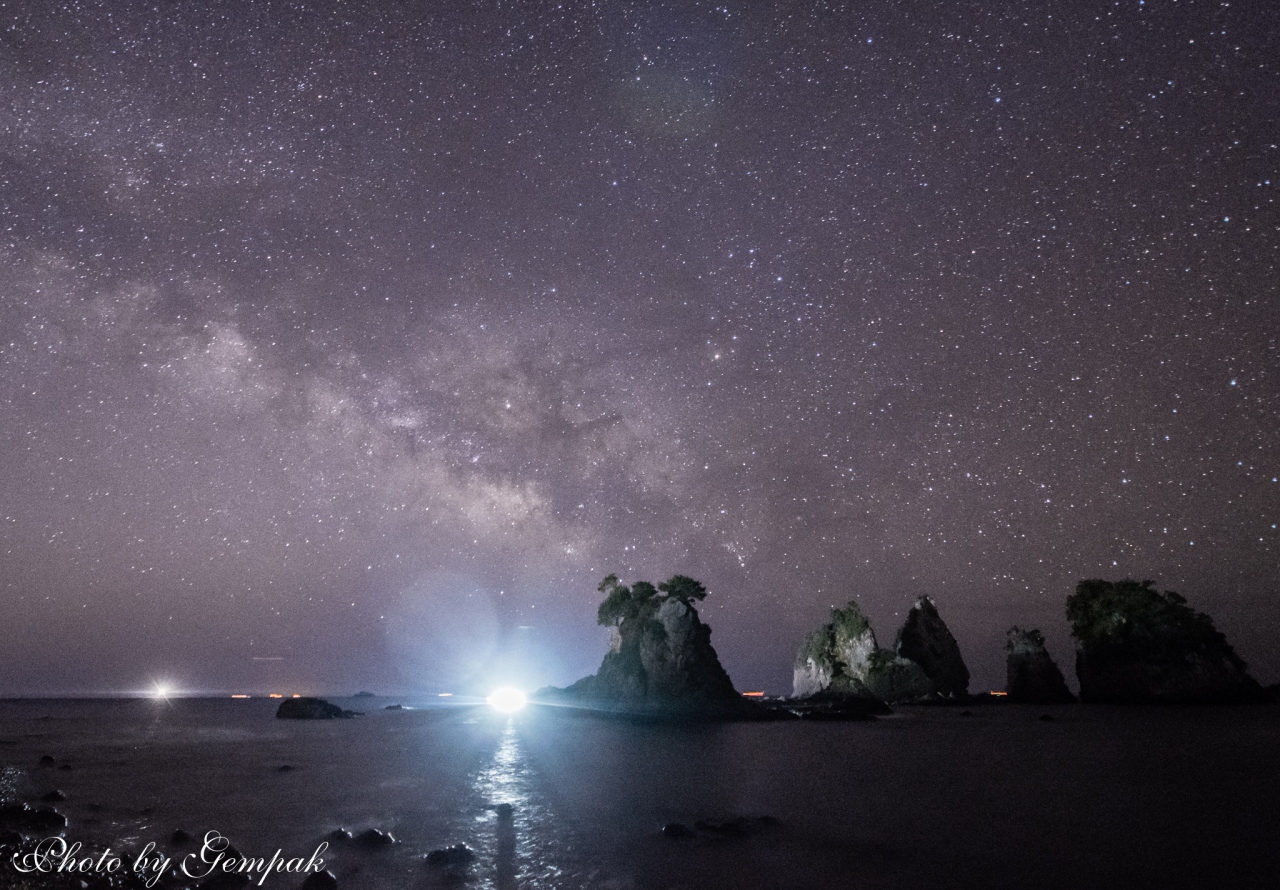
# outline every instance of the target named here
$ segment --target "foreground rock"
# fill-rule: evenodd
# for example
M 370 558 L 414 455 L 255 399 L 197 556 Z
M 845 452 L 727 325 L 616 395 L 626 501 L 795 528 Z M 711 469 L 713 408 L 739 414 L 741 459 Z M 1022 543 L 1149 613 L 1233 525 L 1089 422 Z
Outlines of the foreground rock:
M 460 843 L 451 846 L 430 851 L 424 859 L 428 865 L 440 867 L 459 866 L 465 866 L 474 861 L 476 857 L 474 851 L 464 843 Z
M 33 807 L 24 803 L 8 803 L 0 806 L 0 829 L 26 833 L 55 833 L 67 828 L 67 819 L 63 814 L 50 807 Z
M 854 601 L 832 611 L 832 620 L 806 637 L 798 652 L 793 670 L 793 695 L 802 701 L 820 695 L 892 703 L 963 700 L 966 694 L 969 676 L 955 641 L 929 597 L 922 597 L 912 608 L 892 650 L 880 649 L 870 624 Z
M 710 641 L 711 631 L 701 620 L 693 603 L 705 597 L 705 589 L 695 580 L 679 575 L 657 586 L 642 581 L 626 588 L 612 575 L 599 585 L 606 598 L 599 611 L 598 621 L 612 630 L 610 645 L 598 672 L 564 689 L 545 688 L 534 695 L 534 701 L 567 704 L 626 714 L 719 719 L 767 718 L 767 712 L 745 700 L 736 692 Z
M 1159 593 L 1150 582 L 1089 580 L 1079 582 L 1075 593 L 1067 599 L 1067 616 L 1077 643 L 1077 673 L 1083 702 L 1134 703 L 1225 703 L 1258 700 L 1263 694 L 1257 682 L 1247 674 L 1245 665 L 1207 615 L 1187 606 L 1185 598 L 1174 592 Z
M 306 697 L 283 700 L 277 711 L 276 717 L 280 719 L 304 719 L 309 720 L 322 719 L 349 718 L 357 716 L 357 712 L 345 710 L 322 699 Z
M 1007 674 L 1006 691 L 1010 701 L 1041 704 L 1070 703 L 1077 701 L 1075 695 L 1071 693 L 1060 670 L 1047 652 L 1042 634 L 1036 629 L 1025 631 L 1013 626 L 1007 633 L 1006 647 L 1007 657 Z

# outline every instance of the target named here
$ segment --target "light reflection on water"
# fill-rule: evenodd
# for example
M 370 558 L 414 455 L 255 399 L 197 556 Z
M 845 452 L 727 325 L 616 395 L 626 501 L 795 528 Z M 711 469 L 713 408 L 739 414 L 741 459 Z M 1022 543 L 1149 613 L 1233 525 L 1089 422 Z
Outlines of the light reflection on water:
M 576 855 L 568 823 L 558 815 L 544 792 L 521 736 L 522 731 L 536 731 L 536 724 L 529 726 L 509 717 L 500 736 L 498 745 L 490 762 L 478 772 L 473 783 L 473 797 L 477 814 L 470 832 L 470 845 L 478 852 L 474 871 L 482 887 L 506 890 L 517 888 L 580 888 L 597 885 L 599 875 L 590 873 Z

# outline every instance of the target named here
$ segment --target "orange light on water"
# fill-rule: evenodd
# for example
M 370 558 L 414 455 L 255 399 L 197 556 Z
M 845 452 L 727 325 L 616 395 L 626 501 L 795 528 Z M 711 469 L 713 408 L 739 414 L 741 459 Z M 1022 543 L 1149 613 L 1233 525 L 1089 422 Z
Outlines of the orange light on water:
M 744 692 L 741 694 L 745 697 L 762 697 L 766 694 L 762 691 L 750 691 L 748 692 Z
M 270 693 L 268 697 L 275 699 L 283 698 L 284 696 L 278 693 Z
M 232 694 L 230 698 L 237 699 L 246 699 L 250 698 L 250 695 L 246 694 Z
M 994 690 L 990 692 L 990 695 L 1000 697 L 1007 697 L 1008 693 L 1005 691 L 994 691 Z
M 302 698 L 301 694 L 295 693 L 292 696 L 292 698 Z

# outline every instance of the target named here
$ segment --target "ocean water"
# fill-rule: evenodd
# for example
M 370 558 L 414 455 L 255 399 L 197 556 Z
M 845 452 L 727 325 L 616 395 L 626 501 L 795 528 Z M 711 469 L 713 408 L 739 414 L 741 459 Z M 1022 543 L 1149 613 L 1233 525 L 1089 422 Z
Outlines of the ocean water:
M 626 888 L 1280 887 L 1280 708 L 1114 708 L 1094 706 L 1027 707 L 1002 703 L 971 708 L 903 708 L 890 717 L 867 723 L 780 723 L 679 726 L 630 723 L 530 709 L 507 718 L 484 706 L 382 710 L 393 699 L 331 700 L 367 713 L 357 720 L 276 721 L 273 700 L 0 700 L 0 801 L 32 800 L 56 788 L 65 794 L 66 836 L 89 850 L 140 851 L 151 841 L 178 860 L 199 847 L 170 848 L 169 837 L 179 827 L 197 838 L 216 830 L 249 857 L 309 857 L 334 829 L 389 831 L 398 843 L 377 850 L 337 843 L 321 854 L 343 888 Z M 465 842 L 478 854 L 470 867 L 452 872 L 423 862 L 429 850 Z M 696 822 L 739 818 L 738 831 L 695 829 Z M 271 874 L 261 886 L 296 889 L 299 875 Z M 690 837 L 667 838 L 660 829 L 675 821 L 691 827 Z M 0 863 L 0 888 L 17 879 L 11 863 Z

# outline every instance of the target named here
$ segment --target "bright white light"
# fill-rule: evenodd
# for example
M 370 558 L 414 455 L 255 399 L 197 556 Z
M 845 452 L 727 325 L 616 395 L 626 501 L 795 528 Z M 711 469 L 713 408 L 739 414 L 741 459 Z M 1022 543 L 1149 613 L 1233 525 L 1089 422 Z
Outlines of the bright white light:
M 152 696 L 159 699 L 167 699 L 173 691 L 171 685 L 164 683 L 158 682 L 154 684 Z
M 525 694 L 519 690 L 512 687 L 503 687 L 496 690 L 486 699 L 487 703 L 500 712 L 509 713 L 517 711 L 524 707 L 527 701 Z

